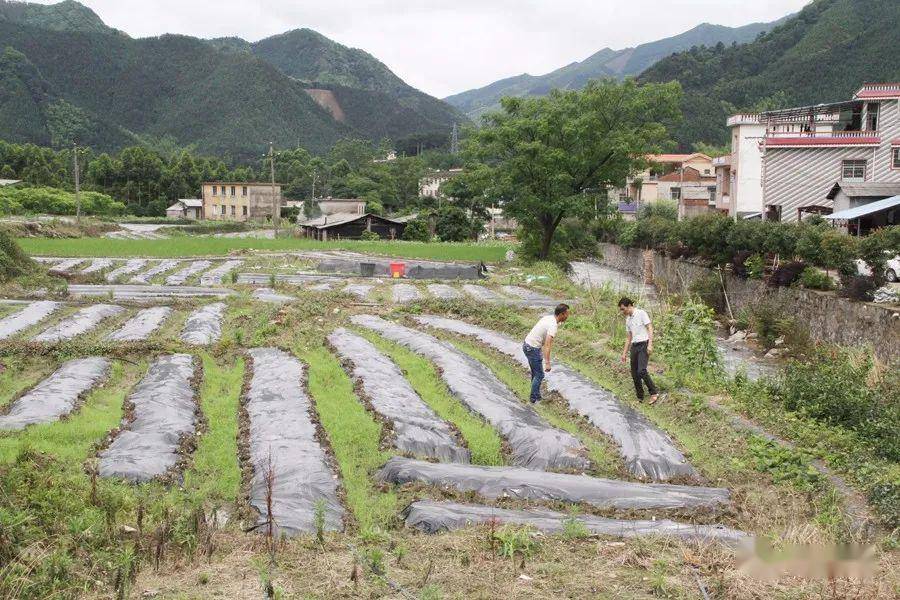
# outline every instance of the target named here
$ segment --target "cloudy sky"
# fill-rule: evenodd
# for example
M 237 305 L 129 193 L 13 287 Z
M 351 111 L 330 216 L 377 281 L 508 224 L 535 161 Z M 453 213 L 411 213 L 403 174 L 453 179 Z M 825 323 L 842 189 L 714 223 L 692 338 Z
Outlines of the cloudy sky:
M 604 47 L 618 49 L 678 34 L 703 22 L 735 26 L 776 19 L 802 8 L 809 0 L 287 0 L 79 0 L 94 9 L 107 24 L 138 38 L 172 32 L 202 37 L 239 36 L 251 41 L 296 28 L 309 27 L 345 45 L 363 49 L 380 59 L 409 84 L 440 98 L 523 72 L 541 74 L 586 57 Z M 58 0 L 36 0 L 51 5 Z

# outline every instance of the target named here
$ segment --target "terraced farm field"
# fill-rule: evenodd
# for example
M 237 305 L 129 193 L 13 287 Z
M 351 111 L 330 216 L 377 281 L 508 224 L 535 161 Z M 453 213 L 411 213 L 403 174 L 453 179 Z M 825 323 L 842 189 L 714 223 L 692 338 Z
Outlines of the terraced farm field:
M 810 476 L 812 453 L 767 445 L 705 402 L 737 412 L 730 393 L 740 385 L 712 366 L 697 383 L 678 384 L 665 356 L 654 357 L 653 371 L 668 395 L 655 406 L 635 402 L 627 369 L 617 361 L 623 336 L 615 305 L 620 292 L 612 285 L 582 287 L 551 266 L 493 266 L 484 277 L 475 266 L 407 262 L 420 279 L 363 278 L 348 265 L 377 259 L 349 253 L 307 256 L 274 253 L 264 253 L 197 259 L 161 252 L 40 257 L 46 269 L 70 279 L 65 293 L 48 298 L 8 297 L 0 307 L 0 595 L 12 598 L 75 597 L 118 598 L 563 598 L 746 598 L 893 597 L 899 587 L 893 537 L 881 527 L 860 528 L 851 501 L 828 478 Z M 873 544 L 872 576 L 860 582 L 787 576 L 765 581 L 739 558 L 757 540 L 826 546 L 849 540 Z M 531 405 L 520 343 L 535 320 L 562 300 L 572 304 L 573 317 L 561 328 L 543 402 Z M 678 311 L 653 299 L 650 312 Z M 849 562 L 835 560 L 834 569 L 850 569 Z

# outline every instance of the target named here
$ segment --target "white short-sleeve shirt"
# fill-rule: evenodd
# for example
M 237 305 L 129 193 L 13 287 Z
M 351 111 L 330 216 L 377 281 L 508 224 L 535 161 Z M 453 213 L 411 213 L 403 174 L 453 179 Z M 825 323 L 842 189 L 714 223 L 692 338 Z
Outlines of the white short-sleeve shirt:
M 555 337 L 558 330 L 558 324 L 555 316 L 550 315 L 542 317 L 532 329 L 526 337 L 525 342 L 533 348 L 542 348 L 547 337 Z
M 626 330 L 632 334 L 632 343 L 645 342 L 649 340 L 649 332 L 647 327 L 651 322 L 650 318 L 647 312 L 641 309 L 636 308 L 631 316 L 626 316 Z

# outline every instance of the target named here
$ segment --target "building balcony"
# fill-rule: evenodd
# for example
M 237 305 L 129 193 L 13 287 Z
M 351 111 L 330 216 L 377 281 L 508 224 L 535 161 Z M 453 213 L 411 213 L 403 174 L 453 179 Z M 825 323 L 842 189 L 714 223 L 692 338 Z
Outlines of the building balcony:
M 731 127 L 739 125 L 753 125 L 761 123 L 761 115 L 753 113 L 743 113 L 730 116 L 727 120 L 727 126 Z
M 764 139 L 766 147 L 791 146 L 866 146 L 878 145 L 882 142 L 878 131 L 821 131 L 799 132 L 775 132 L 769 131 Z

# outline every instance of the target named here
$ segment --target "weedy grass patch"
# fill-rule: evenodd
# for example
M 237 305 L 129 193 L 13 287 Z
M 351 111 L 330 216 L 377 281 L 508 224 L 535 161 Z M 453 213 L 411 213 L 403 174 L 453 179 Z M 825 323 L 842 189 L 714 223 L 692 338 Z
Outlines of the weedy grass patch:
M 347 504 L 352 511 L 361 534 L 365 536 L 375 535 L 389 527 L 397 511 L 395 493 L 379 491 L 374 485 L 373 474 L 390 458 L 391 453 L 382 450 L 380 444 L 382 427 L 367 411 L 354 392 L 353 384 L 336 357 L 322 347 L 302 354 L 302 359 L 308 366 L 308 388 L 317 409 L 320 421 L 328 437 L 338 465 Z
M 441 379 L 436 368 L 431 362 L 400 346 L 366 330 L 355 330 L 358 334 L 366 338 L 396 363 L 413 388 L 427 405 L 433 409 L 438 416 L 454 426 L 465 441 L 470 451 L 472 464 L 498 466 L 506 464 L 502 451 L 503 441 L 493 428 L 477 415 L 473 414 L 455 398 Z
M 185 472 L 184 487 L 201 496 L 218 502 L 233 502 L 238 496 L 241 480 L 237 446 L 238 426 L 238 409 L 243 381 L 245 365 L 242 357 L 219 362 L 207 352 L 202 352 L 203 382 L 200 391 L 200 405 L 206 420 L 207 429 L 200 437 L 194 453 L 192 467 Z
M 588 450 L 594 473 L 601 476 L 622 477 L 626 474 L 617 450 L 610 440 L 584 420 L 572 414 L 563 403 L 550 401 L 546 398 L 533 406 L 537 413 L 551 425 L 576 437 Z M 494 350 L 480 346 L 473 342 L 450 334 L 438 333 L 436 335 L 451 342 L 457 348 L 488 367 L 495 376 L 515 393 L 523 403 L 528 403 L 530 395 L 530 375 L 510 358 Z

